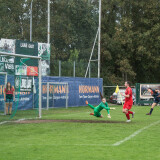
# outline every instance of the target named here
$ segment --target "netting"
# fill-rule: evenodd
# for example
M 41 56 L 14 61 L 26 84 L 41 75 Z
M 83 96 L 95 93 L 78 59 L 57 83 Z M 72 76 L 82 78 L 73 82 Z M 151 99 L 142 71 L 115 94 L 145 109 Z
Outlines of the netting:
M 62 108 L 60 107 L 65 108 L 63 107 L 68 108 L 68 93 L 69 91 L 68 82 L 43 82 L 42 85 L 42 108 L 44 109 L 48 109 L 46 110 L 53 108 Z
M 1 76 L 0 81 L 0 107 L 1 105 L 0 111 L 0 115 L 5 115 L 5 108 L 4 95 L 3 94 L 4 88 L 7 82 L 7 73 L 4 72 L 0 72 L 0 78 Z
M 21 56 L 15 55 L 17 56 L 10 56 L 3 54 L 0 53 L 1 59 L 0 64 L 1 62 L 2 69 L 1 67 L 0 78 L 0 111 L 2 116 L 0 117 L 0 121 L 6 120 L 17 119 L 32 119 L 37 118 L 40 116 L 40 112 L 39 105 L 40 107 L 39 94 L 39 79 L 41 75 L 40 73 L 39 75 L 39 58 L 28 58 Z M 10 83 L 15 92 L 15 95 L 13 91 L 13 97 L 11 101 L 4 94 L 7 94 L 7 91 L 4 89 L 7 88 L 7 82 L 11 82 Z M 6 98 L 6 102 L 5 100 L 4 98 Z

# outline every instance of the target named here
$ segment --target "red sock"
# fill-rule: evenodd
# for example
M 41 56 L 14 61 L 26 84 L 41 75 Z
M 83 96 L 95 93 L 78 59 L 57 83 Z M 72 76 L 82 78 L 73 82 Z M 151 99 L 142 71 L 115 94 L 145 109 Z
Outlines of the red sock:
M 130 119 L 129 112 L 128 114 L 127 112 L 126 116 L 129 121 Z
M 129 114 L 133 114 L 133 112 L 132 111 L 128 111 Z

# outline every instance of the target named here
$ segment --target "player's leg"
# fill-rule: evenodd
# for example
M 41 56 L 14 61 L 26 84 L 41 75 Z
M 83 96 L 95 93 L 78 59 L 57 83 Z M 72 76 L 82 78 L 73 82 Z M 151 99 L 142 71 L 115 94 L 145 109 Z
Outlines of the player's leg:
M 127 108 L 123 108 L 122 111 L 126 116 L 128 120 L 129 118 L 130 120 L 129 112 L 128 114 L 128 109 Z
M 9 101 L 8 103 L 6 98 L 6 115 L 8 115 L 8 111 Z
M 129 110 L 132 108 L 132 105 L 129 105 L 128 108 L 128 113 L 131 114 L 132 114 L 132 118 L 134 118 L 135 112 Z
M 131 120 L 130 121 L 130 116 L 128 112 L 129 110 L 128 111 L 127 106 L 128 105 L 124 104 L 122 111 L 126 116 L 127 120 L 126 122 L 130 122 Z
M 129 111 L 127 112 L 130 114 L 132 114 L 132 118 L 134 118 L 135 112 Z
M 159 103 L 154 102 L 151 107 L 150 112 L 145 115 L 151 115 L 153 111 L 154 107 Z
M 94 116 L 101 118 L 103 118 L 103 115 L 99 112 L 94 111 Z
M 87 102 L 89 101 L 85 101 L 85 102 L 88 106 L 94 110 L 96 108 Z M 94 115 L 94 113 L 90 113 L 90 115 Z
M 94 109 L 95 107 L 88 103 L 88 101 L 85 101 L 85 102 L 90 108 Z
M 12 103 L 13 105 L 12 99 L 9 104 L 9 115 L 11 115 L 12 111 Z

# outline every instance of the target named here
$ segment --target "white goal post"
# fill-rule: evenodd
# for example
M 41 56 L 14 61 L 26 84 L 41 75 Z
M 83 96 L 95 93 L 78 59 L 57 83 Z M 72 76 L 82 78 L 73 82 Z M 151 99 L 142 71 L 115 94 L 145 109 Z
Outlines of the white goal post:
M 42 103 L 41 99 L 42 95 L 41 97 L 42 93 L 41 82 L 42 81 L 41 74 L 42 76 L 41 71 L 41 57 L 35 56 L 25 55 L 21 54 L 17 54 L 2 52 L 0 52 L 0 55 L 6 56 L 17 57 L 26 58 L 37 59 L 38 61 L 38 69 L 39 75 L 38 73 L 39 85 L 39 118 L 41 118 L 42 114 L 41 110 L 42 112 Z
M 4 75 L 5 76 L 4 79 L 5 77 L 5 81 L 4 85 L 6 86 L 7 82 L 7 72 L 0 72 L 0 75 Z M 6 115 L 5 103 L 4 105 L 4 111 L 3 115 Z
M 46 82 L 47 84 L 47 111 L 49 108 L 53 108 L 55 107 L 54 104 L 54 98 L 55 100 L 54 91 L 54 87 L 53 88 L 53 92 L 52 90 L 53 94 L 52 99 L 53 102 L 52 107 L 50 107 L 50 103 L 49 105 L 50 101 L 49 102 L 50 98 L 50 94 L 49 96 L 50 89 L 50 85 L 56 85 L 54 86 L 60 85 L 65 85 L 66 89 L 65 98 L 66 98 L 65 107 L 67 110 L 68 106 L 68 82 Z

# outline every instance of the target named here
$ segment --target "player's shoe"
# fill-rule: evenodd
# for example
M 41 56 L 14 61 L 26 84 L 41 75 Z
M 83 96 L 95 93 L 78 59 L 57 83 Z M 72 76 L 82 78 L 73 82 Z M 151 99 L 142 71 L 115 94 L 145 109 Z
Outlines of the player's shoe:
M 133 118 L 134 118 L 135 112 L 133 112 L 132 117 Z
M 94 115 L 94 113 L 90 113 L 90 115 Z
M 145 114 L 148 115 L 152 115 L 149 113 Z
M 129 120 L 125 121 L 128 123 L 131 122 L 130 118 Z
M 110 118 L 111 118 L 111 117 L 109 113 L 107 117 Z

